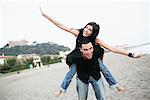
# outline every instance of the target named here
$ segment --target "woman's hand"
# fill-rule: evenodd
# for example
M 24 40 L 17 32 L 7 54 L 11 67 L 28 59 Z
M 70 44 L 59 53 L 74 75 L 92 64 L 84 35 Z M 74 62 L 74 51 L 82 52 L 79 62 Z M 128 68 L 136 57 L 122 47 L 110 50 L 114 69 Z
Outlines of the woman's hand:
M 40 11 L 43 16 L 45 16 L 45 14 L 43 12 L 42 8 L 40 6 Z
M 133 53 L 133 58 L 138 58 L 144 56 L 146 54 L 137 52 L 135 53 Z

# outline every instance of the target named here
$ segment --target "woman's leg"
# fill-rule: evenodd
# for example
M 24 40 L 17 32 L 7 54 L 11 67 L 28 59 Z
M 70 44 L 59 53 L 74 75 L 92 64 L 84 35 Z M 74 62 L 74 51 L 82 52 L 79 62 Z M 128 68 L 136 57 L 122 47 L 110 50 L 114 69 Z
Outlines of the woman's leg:
M 114 88 L 118 86 L 118 83 L 114 78 L 112 74 L 109 70 L 105 64 L 104 66 L 104 64 L 99 58 L 98 62 L 99 60 L 99 65 L 100 69 L 106 80 L 111 88 Z
M 66 75 L 61 85 L 61 91 L 64 92 L 65 92 L 69 85 L 72 79 L 76 72 L 76 64 L 74 63 L 70 66 L 69 70 Z
M 69 65 L 69 70 L 66 75 L 61 85 L 60 90 L 56 91 L 55 94 L 56 96 L 60 96 L 60 95 L 62 92 L 65 93 L 72 79 L 76 72 L 76 65 L 74 62 L 70 67 Z
M 109 70 L 105 64 L 104 66 L 104 62 L 103 64 L 102 60 L 99 59 L 98 62 L 99 60 L 99 65 L 100 69 L 103 74 L 103 75 L 108 83 L 111 89 L 112 88 L 116 88 L 118 91 L 125 92 L 126 90 L 127 89 L 121 86 L 119 86 L 118 82 L 115 80 L 112 74 Z

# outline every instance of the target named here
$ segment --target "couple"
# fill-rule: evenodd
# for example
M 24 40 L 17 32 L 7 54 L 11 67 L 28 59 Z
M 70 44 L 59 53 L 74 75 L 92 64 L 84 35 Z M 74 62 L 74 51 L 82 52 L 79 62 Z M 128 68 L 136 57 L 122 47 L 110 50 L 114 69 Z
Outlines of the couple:
M 114 88 L 118 90 L 119 91 L 126 91 L 126 89 L 118 85 L 118 83 L 108 69 L 104 64 L 102 61 L 103 56 L 104 52 L 104 49 L 100 47 L 101 46 L 108 50 L 113 52 L 135 58 L 142 56 L 142 54 L 138 53 L 130 53 L 122 49 L 116 48 L 111 46 L 107 44 L 101 40 L 97 38 L 96 38 L 99 33 L 99 25 L 94 22 L 91 22 L 87 24 L 84 28 L 78 29 L 70 28 L 64 25 L 47 15 L 41 10 L 41 14 L 50 21 L 54 24 L 59 28 L 76 36 L 77 37 L 76 42 L 76 46 L 74 50 L 68 55 L 66 61 L 69 66 L 69 70 L 64 79 L 61 86 L 60 90 L 56 92 L 57 97 L 58 96 L 63 92 L 65 92 L 69 85 L 72 79 L 76 72 L 77 70 L 77 84 L 83 83 L 84 84 L 87 86 L 89 81 L 92 82 L 94 82 L 96 84 L 95 82 L 100 83 L 99 81 L 101 81 L 100 76 L 100 71 L 101 71 L 111 88 Z M 86 67 L 86 63 L 88 65 L 90 65 L 91 59 L 89 60 L 85 57 L 83 57 L 83 53 L 86 53 L 81 50 L 83 49 L 82 45 L 79 45 L 84 41 L 82 40 L 86 41 L 88 40 L 92 44 L 94 51 L 93 53 L 88 54 L 88 56 L 95 55 L 99 54 L 99 60 L 98 58 L 91 61 L 95 61 L 95 65 L 88 66 L 89 68 Z M 84 91 L 82 87 L 78 85 L 77 90 L 79 95 L 78 95 L 80 99 L 78 100 L 86 100 L 88 91 L 85 89 L 84 90 L 86 90 L 86 92 Z M 85 65 L 80 62 L 81 61 L 76 59 L 78 58 L 80 59 L 86 58 L 86 60 L 84 59 L 83 62 L 85 62 Z M 93 72 L 88 72 L 88 71 L 93 71 L 88 69 L 92 68 L 96 72 L 96 76 Z M 96 50 L 95 45 L 99 45 L 99 46 L 100 49 Z M 81 53 L 82 57 L 77 57 L 77 55 L 80 55 Z M 98 97 L 97 93 L 96 95 L 97 99 L 99 100 Z M 89 48 L 86 48 L 85 51 L 87 50 L 87 52 Z M 85 95 L 82 95 L 82 93 L 83 92 L 85 93 Z M 97 73 L 97 71 L 100 69 L 99 73 Z M 96 91 L 99 95 L 102 93 L 97 92 Z M 86 99 L 81 99 L 82 97 L 81 96 Z M 78 91 L 82 91 L 81 93 Z M 100 96 L 104 98 L 102 95 Z M 102 92 L 103 90 L 99 91 Z M 84 72 L 85 76 L 83 74 Z M 100 85 L 101 84 L 97 85 L 100 86 Z M 78 66 L 81 65 L 80 67 Z M 83 87 L 85 88 L 87 87 Z

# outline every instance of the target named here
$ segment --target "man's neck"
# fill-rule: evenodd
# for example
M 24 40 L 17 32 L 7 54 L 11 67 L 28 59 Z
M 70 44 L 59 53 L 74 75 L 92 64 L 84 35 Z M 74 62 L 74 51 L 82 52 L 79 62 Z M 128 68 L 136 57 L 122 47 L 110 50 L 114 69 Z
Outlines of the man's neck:
M 83 56 L 83 54 L 80 56 L 82 56 L 84 60 L 91 60 L 93 57 L 93 55 L 91 59 L 89 59 Z

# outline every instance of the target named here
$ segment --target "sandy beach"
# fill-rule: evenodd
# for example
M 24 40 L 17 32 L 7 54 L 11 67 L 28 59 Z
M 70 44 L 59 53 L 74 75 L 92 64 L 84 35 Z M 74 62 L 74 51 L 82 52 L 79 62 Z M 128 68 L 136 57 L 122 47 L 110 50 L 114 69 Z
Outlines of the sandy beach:
M 0 100 L 77 100 L 76 83 L 76 78 L 74 77 L 67 91 L 67 93 L 63 94 L 59 97 L 54 97 L 54 93 L 59 87 L 63 78 L 68 70 L 67 64 L 63 63 L 56 63 L 58 64 L 53 64 L 48 67 L 41 68 L 37 69 L 33 69 L 25 71 L 21 71 L 20 74 L 14 74 L 0 77 Z M 120 85 L 123 86 L 127 88 L 127 92 L 123 93 L 119 93 L 115 91 L 110 89 L 107 83 L 104 78 L 103 78 L 105 86 L 106 100 L 150 100 L 150 86 L 149 88 L 150 80 L 150 55 L 147 55 L 143 57 L 139 58 L 131 58 L 124 56 L 112 53 L 106 53 L 104 58 L 104 62 L 108 67 L 111 71 L 116 79 L 118 80 Z M 96 100 L 96 99 L 92 88 L 90 84 L 89 87 L 88 100 Z

